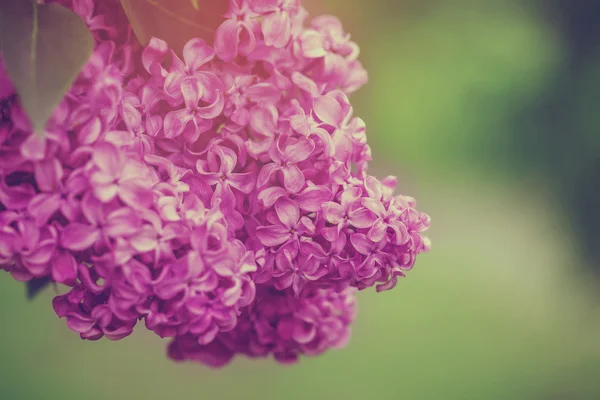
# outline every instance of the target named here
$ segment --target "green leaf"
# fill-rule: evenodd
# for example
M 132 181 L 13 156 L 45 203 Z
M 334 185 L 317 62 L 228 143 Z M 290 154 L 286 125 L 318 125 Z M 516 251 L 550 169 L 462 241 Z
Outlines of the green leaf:
M 0 48 L 7 71 L 17 91 L 22 105 L 29 116 L 33 129 L 37 132 L 42 132 L 47 121 L 70 87 L 79 72 L 89 58 L 93 50 L 93 39 L 85 24 L 77 14 L 58 4 L 46 4 L 40 5 L 30 0 L 0 0 Z
M 147 45 L 153 36 L 166 41 L 170 47 L 179 52 L 190 38 L 199 37 L 211 43 L 216 29 L 223 21 L 223 16 L 228 8 L 228 0 L 121 0 L 123 7 L 137 38 L 143 45 Z
M 30 301 L 41 291 L 47 286 L 51 283 L 51 279 L 47 277 L 42 278 L 35 278 L 27 282 L 26 281 L 27 297 Z

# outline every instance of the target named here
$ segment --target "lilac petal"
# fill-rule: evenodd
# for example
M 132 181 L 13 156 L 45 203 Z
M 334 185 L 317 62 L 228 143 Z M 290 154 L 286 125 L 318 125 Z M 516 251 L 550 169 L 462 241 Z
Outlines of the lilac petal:
M 347 210 L 351 204 L 357 200 L 361 196 L 362 192 L 360 188 L 358 187 L 353 187 L 351 188 L 346 190 L 342 193 L 341 200 L 341 204 L 343 208 Z
M 219 332 L 219 327 L 215 325 L 213 325 L 205 332 L 199 335 L 197 339 L 198 344 L 205 346 L 213 342 Z
M 303 114 L 297 114 L 290 117 L 290 125 L 293 130 L 305 136 L 309 136 L 313 130 L 312 118 Z
M 66 321 L 69 328 L 76 332 L 81 333 L 85 333 L 89 331 L 93 328 L 96 323 L 92 318 L 82 316 L 71 311 L 67 317 Z
M 292 200 L 286 197 L 280 197 L 275 204 L 275 210 L 279 219 L 283 225 L 289 229 L 294 228 L 298 222 L 300 218 L 300 210 L 297 204 Z
M 217 92 L 223 92 L 223 83 L 219 77 L 215 74 L 210 72 L 203 72 L 195 73 L 194 77 L 197 81 L 202 90 L 202 97 L 205 101 L 210 102 L 215 101 Z
M 358 228 L 370 228 L 373 224 L 376 218 L 374 214 L 369 210 L 365 208 L 361 208 L 348 213 L 348 222 L 352 225 Z
M 81 144 L 88 145 L 97 141 L 102 132 L 103 128 L 101 119 L 96 117 L 91 120 L 82 127 L 77 134 L 77 137 Z M 131 106 L 125 106 L 123 112 L 123 118 L 127 126 L 130 128 L 138 126 L 135 113 L 139 113 L 136 109 Z M 138 122 L 141 123 L 141 116 Z
M 317 331 L 314 325 L 303 321 L 297 321 L 294 326 L 293 335 L 293 339 L 297 342 L 301 344 L 308 344 L 316 337 Z
M 315 148 L 315 144 L 312 140 L 307 138 L 302 137 L 295 143 L 287 146 L 284 152 L 284 158 L 287 162 L 292 163 L 297 163 L 308 159 Z
M 169 51 L 169 47 L 165 41 L 152 37 L 148 45 L 144 49 L 142 53 L 142 63 L 144 67 L 150 74 L 155 75 L 160 75 L 161 71 L 160 63 L 162 63 Z
M 275 134 L 277 123 L 278 117 L 278 112 L 276 107 L 272 105 L 265 106 L 263 105 L 257 105 L 251 109 L 250 114 L 250 126 L 257 132 L 263 135 L 269 136 L 273 136 Z
M 182 136 L 185 138 L 187 143 L 196 143 L 198 140 L 201 134 L 206 132 L 213 127 L 213 121 L 210 119 L 203 119 L 200 115 L 196 114 L 193 119 L 193 123 L 187 125 L 184 131 Z
M 322 15 L 314 18 L 311 22 L 311 26 L 316 29 L 320 29 L 327 32 L 331 32 L 337 34 L 343 34 L 343 28 L 342 23 L 338 17 L 331 15 Z
M 369 231 L 368 230 L 367 236 L 371 241 L 375 242 L 379 242 L 384 239 L 387 229 L 387 224 L 382 221 L 384 220 L 378 219 L 377 219 Z
M 303 55 L 308 58 L 319 58 L 324 56 L 327 54 L 323 46 L 323 36 L 319 32 L 312 30 L 308 30 L 301 36 L 301 44 Z
M 306 284 L 306 280 L 301 276 L 297 274 L 294 274 L 292 284 L 292 291 L 293 289 L 295 295 L 299 297 Z
M 284 188 L 277 186 L 272 186 L 274 187 L 267 188 L 261 191 L 258 195 L 258 200 L 262 203 L 264 207 L 268 208 L 272 206 L 280 197 L 289 195 L 288 193 Z
M 311 219 L 305 216 L 304 216 L 300 219 L 299 224 L 299 226 L 302 227 L 303 234 L 307 233 L 310 235 L 314 235 L 315 231 L 316 231 L 316 227 Z
M 287 190 L 292 193 L 296 193 L 301 190 L 305 183 L 305 179 L 304 175 L 300 169 L 295 165 L 288 165 L 281 168 L 283 175 L 284 181 L 284 185 Z
M 167 300 L 171 299 L 175 297 L 182 292 L 186 290 L 186 286 L 185 282 L 179 282 L 175 280 L 171 280 L 173 281 L 168 281 L 162 282 L 154 286 L 154 292 L 160 299 Z
M 178 211 L 179 201 L 176 197 L 172 197 L 162 196 L 157 201 L 157 205 L 160 215 L 164 220 L 169 222 L 182 220 L 180 215 Z
M 360 253 L 364 255 L 370 255 L 372 252 L 373 244 L 366 235 L 359 233 L 355 233 L 350 236 L 350 241 L 355 249 Z
M 252 51 L 256 48 L 256 38 L 253 31 L 251 27 L 256 24 L 256 21 L 253 25 L 251 21 L 239 25 L 239 31 L 238 36 L 240 40 L 239 41 L 238 51 L 240 55 L 245 56 L 250 55 Z
M 250 120 L 250 114 L 247 108 L 236 108 L 238 109 L 234 110 L 230 117 L 231 121 L 240 126 L 247 126 Z
M 330 199 L 332 195 L 331 190 L 324 186 L 309 186 L 303 191 L 299 194 L 296 195 L 295 200 L 301 209 L 311 212 L 316 212 L 321 210 L 322 205 Z
M 71 307 L 71 302 L 69 298 L 72 292 L 62 295 L 57 296 L 52 300 L 52 304 L 54 311 L 59 317 L 63 318 L 67 316 L 70 311 Z
M 164 133 L 165 137 L 170 139 L 175 138 L 181 135 L 184 131 L 188 123 L 193 120 L 192 114 L 186 109 L 183 109 L 175 111 L 171 111 L 166 114 L 164 121 Z
M 77 277 L 77 271 L 78 267 L 77 263 L 75 259 L 70 253 L 65 251 L 61 251 L 59 255 L 55 259 L 52 264 L 52 277 L 54 281 L 60 283 L 69 285 L 74 283 Z
M 344 211 L 342 207 L 338 203 L 332 202 L 324 202 L 322 206 L 323 215 L 327 222 L 336 225 L 340 223 L 344 217 Z
M 272 247 L 277 246 L 286 242 L 292 235 L 288 228 L 280 225 L 270 225 L 272 226 L 260 227 L 256 228 L 256 235 L 260 242 L 265 246 Z
M 218 173 L 205 172 L 201 164 L 201 160 L 197 160 L 197 168 L 198 172 L 203 178 L 205 182 L 209 185 L 213 185 L 222 183 L 222 174 Z
M 21 146 L 21 155 L 25 158 L 31 160 L 41 160 L 45 157 L 46 149 L 46 139 L 41 135 L 34 133 L 32 133 Z
M 156 233 L 152 227 L 147 225 L 142 228 L 138 234 L 129 239 L 130 245 L 139 253 L 143 253 L 148 252 L 156 248 L 158 244 L 157 237 Z
M 105 337 L 110 340 L 115 341 L 120 340 L 130 335 L 133 331 L 133 326 L 129 324 L 123 325 L 116 328 L 115 329 L 103 328 L 103 332 Z
M 262 23 L 262 27 L 265 43 L 268 46 L 272 46 L 276 48 L 282 48 L 287 45 L 291 37 L 291 21 L 288 14 L 277 11 L 265 17 Z
M 215 98 L 214 102 L 204 107 L 200 107 L 196 109 L 195 117 L 205 119 L 213 119 L 219 116 L 223 110 L 224 106 L 224 97 L 221 91 L 217 90 L 215 94 Z
M 250 194 L 254 190 L 256 183 L 256 177 L 257 175 L 255 171 L 244 173 L 234 173 L 229 175 L 228 181 L 232 187 L 236 188 L 241 192 L 246 194 Z
M 114 184 L 117 178 L 110 173 L 98 169 L 92 171 L 89 175 L 89 183 L 93 186 L 106 186 Z
M 24 258 L 27 263 L 36 265 L 43 266 L 47 265 L 54 254 L 56 248 L 56 244 L 53 240 L 39 243 L 35 250 L 25 257 Z
M 315 81 L 303 74 L 295 71 L 291 76 L 292 80 L 296 86 L 310 94 L 313 97 L 318 97 L 320 93 L 319 89 Z M 305 113 L 301 108 L 303 114 Z
M 56 193 L 52 194 L 41 193 L 32 198 L 27 209 L 31 216 L 35 219 L 37 226 L 44 226 L 48 221 L 59 208 L 61 204 L 60 199 L 60 194 Z
M 4 179 L 0 179 L 0 202 L 9 209 L 22 209 L 26 208 L 31 199 L 36 195 L 36 190 L 31 184 L 23 184 L 15 186 L 7 186 Z
M 224 305 L 228 307 L 234 306 L 238 301 L 242 295 L 242 287 L 240 279 L 236 279 L 233 286 L 224 291 L 222 299 Z
M 93 158 L 94 163 L 104 172 L 111 176 L 116 177 L 120 173 L 123 163 L 123 154 L 112 144 L 107 142 L 97 143 L 94 147 Z
M 69 221 L 74 221 L 79 214 L 80 208 L 80 203 L 78 199 L 73 195 L 68 195 L 67 199 L 59 202 L 60 207 L 60 211 L 65 218 Z
M 268 82 L 261 82 L 251 86 L 246 89 L 245 94 L 248 98 L 255 102 L 259 104 L 263 103 L 269 104 L 273 104 L 279 101 L 281 97 L 281 91 L 274 85 Z
M 402 222 L 398 221 L 397 222 L 390 224 L 389 227 L 390 227 L 394 230 L 395 234 L 395 243 L 398 245 L 403 245 L 407 243 L 409 241 L 410 237 L 407 227 Z
M 304 275 L 306 279 L 312 281 L 316 281 L 318 280 L 329 273 L 328 269 L 323 265 L 322 265 L 317 262 L 314 267 L 312 270 L 307 271 Z
M 381 218 L 385 213 L 386 211 L 384 206 L 383 205 L 380 200 L 373 198 L 365 198 L 361 199 L 363 206 L 364 206 L 376 215 L 380 216 Z
M 372 176 L 367 176 L 369 177 L 365 178 L 364 185 L 370 197 L 377 200 L 381 199 L 383 195 L 383 187 L 380 181 Z
M 18 222 L 18 227 L 21 232 L 21 235 L 23 239 L 25 246 L 31 249 L 37 247 L 38 243 L 41 238 L 41 230 L 37 228 L 33 222 L 29 220 L 22 220 Z
M 216 151 L 221 161 L 221 165 L 219 169 L 219 172 L 226 176 L 230 174 L 234 169 L 237 163 L 237 158 L 236 154 L 232 149 L 220 146 L 216 146 Z
M 35 164 L 35 177 L 38 187 L 41 191 L 48 192 L 56 190 L 64 174 L 62 166 L 59 160 L 55 158 L 47 159 Z
M 185 63 L 191 71 L 196 71 L 203 65 L 209 62 L 214 58 L 215 54 L 214 50 L 209 46 L 203 40 L 196 38 L 191 38 L 184 46 L 183 51 L 183 55 Z
M 105 221 L 104 214 L 103 204 L 96 198 L 88 193 L 82 198 L 81 203 L 81 210 L 87 221 L 92 225 L 98 225 Z
M 290 252 L 289 246 L 285 246 L 276 254 L 275 261 L 275 268 L 273 272 L 273 276 L 281 276 L 287 273 L 292 272 L 296 269 L 292 260 L 295 256 L 293 248 Z
M 161 116 L 159 115 L 146 115 L 146 119 L 145 124 L 146 134 L 152 137 L 156 137 L 161 129 L 163 125 L 163 120 Z
M 238 22 L 229 18 L 218 27 L 215 33 L 214 45 L 217 56 L 226 62 L 230 62 L 237 56 L 239 41 L 239 34 L 241 30 Z
M 138 184 L 134 182 L 126 182 L 121 185 L 119 192 L 119 198 L 126 204 L 134 208 L 143 208 L 147 206 L 152 203 L 152 190 L 144 185 Z
M 257 178 L 257 188 L 260 188 L 264 186 L 269 182 L 271 175 L 275 172 L 281 168 L 274 163 L 269 163 L 264 165 L 263 166 L 260 171 Z
M 199 83 L 195 78 L 186 78 L 181 83 L 181 90 L 185 104 L 186 108 L 189 110 L 196 110 L 199 101 L 203 94 L 202 92 L 202 88 Z
M 21 248 L 21 242 L 18 235 L 13 232 L 4 232 L 0 230 L 0 259 L 4 259 L 4 260 L 12 258 L 15 252 L 15 249 Z
M 344 76 L 347 72 L 348 63 L 345 58 L 339 54 L 329 52 L 325 55 L 324 60 L 324 71 L 326 75 L 333 76 L 340 75 Z
M 288 288 L 293 285 L 294 279 L 294 274 L 292 273 L 287 273 L 285 274 L 280 276 L 276 278 L 274 285 L 277 290 L 284 290 Z
M 117 237 L 128 236 L 139 232 L 140 228 L 140 220 L 134 211 L 130 207 L 125 207 L 112 212 L 107 216 L 105 224 L 103 228 L 105 234 L 111 237 Z
M 100 239 L 100 233 L 96 227 L 79 223 L 70 223 L 61 234 L 61 243 L 64 248 L 74 251 L 82 251 L 89 248 Z
M 398 280 L 397 276 L 393 276 L 388 282 L 381 284 L 377 285 L 376 287 L 376 291 L 379 292 L 385 291 L 393 289 L 396 285 Z
M 130 131 L 138 132 L 140 130 L 142 123 L 142 117 L 139 111 L 133 105 L 129 104 L 123 104 L 121 111 L 121 115 L 124 123 Z M 92 139 L 93 137 L 97 138 L 101 131 L 102 127 L 99 119 L 97 118 L 94 120 L 98 121 L 97 127 L 92 128 L 99 133 L 96 135 L 91 135 Z M 90 137 L 90 134 L 85 135 Z M 92 143 L 95 139 L 91 141 Z
M 171 72 L 166 76 L 163 87 L 165 92 L 174 99 L 181 101 L 183 96 L 182 89 L 182 83 L 185 76 L 178 72 Z M 153 95 L 158 96 L 158 93 Z M 146 93 L 147 96 L 150 93 Z
M 178 73 L 183 75 L 187 75 L 188 70 L 185 64 L 181 59 L 177 53 L 175 53 L 172 49 L 170 50 L 171 56 L 171 63 L 169 66 L 169 72 L 173 72 Z
M 103 186 L 97 185 L 94 189 L 94 196 L 103 203 L 107 203 L 114 199 L 118 195 L 119 187 L 115 184 L 111 184 Z M 93 176 L 97 176 L 100 174 L 96 174 Z
M 313 105 L 315 113 L 319 119 L 328 125 L 339 128 L 344 118 L 342 108 L 337 100 L 333 96 L 325 95 L 327 96 L 322 96 L 314 100 L 314 104 Z

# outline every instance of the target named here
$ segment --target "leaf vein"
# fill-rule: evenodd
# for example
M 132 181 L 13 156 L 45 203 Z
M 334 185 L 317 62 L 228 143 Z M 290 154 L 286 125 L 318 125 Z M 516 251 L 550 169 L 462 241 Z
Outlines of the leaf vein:
M 180 15 L 172 11 L 161 4 L 156 0 L 145 0 L 148 4 L 155 7 L 162 12 L 175 19 L 191 26 L 202 30 L 208 33 L 213 33 L 215 30 L 210 29 Z

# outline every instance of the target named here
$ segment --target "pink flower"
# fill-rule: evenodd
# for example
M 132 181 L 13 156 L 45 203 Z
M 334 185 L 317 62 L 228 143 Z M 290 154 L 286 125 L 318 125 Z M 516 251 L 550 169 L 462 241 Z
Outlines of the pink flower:
M 82 251 L 94 246 L 111 245 L 111 239 L 123 237 L 135 234 L 140 228 L 140 220 L 133 208 L 125 207 L 108 211 L 104 205 L 98 200 L 88 194 L 84 196 L 81 203 L 82 211 L 85 219 L 80 222 L 72 222 L 64 229 L 61 235 L 61 245 L 68 250 L 77 251 Z
M 226 147 L 216 145 L 210 150 L 208 160 L 198 160 L 197 165 L 198 171 L 210 185 L 218 185 L 218 192 L 226 196 L 233 197 L 233 193 L 231 193 L 231 188 L 235 188 L 242 193 L 247 194 L 251 193 L 254 189 L 256 182 L 256 171 L 242 172 L 233 172 L 237 164 L 237 157 L 235 151 Z
M 149 198 L 149 192 L 147 188 L 144 184 L 144 179 L 151 180 L 146 170 L 147 167 L 135 160 L 126 158 L 124 154 L 115 146 L 106 142 L 95 145 L 92 157 L 92 162 L 88 174 L 93 190 L 94 196 L 100 201 L 105 203 L 109 202 L 118 196 L 124 202 L 134 207 L 148 202 Z
M 185 336 L 175 338 L 169 346 L 169 356 L 176 361 L 192 360 L 204 363 L 214 367 L 221 367 L 229 362 L 236 353 L 252 357 L 265 357 L 271 355 L 281 363 L 295 363 L 301 354 L 316 356 L 330 349 L 345 347 L 351 334 L 350 324 L 355 320 L 356 308 L 353 289 L 345 290 L 340 293 L 330 290 L 315 290 L 303 293 L 299 298 L 290 291 L 279 292 L 261 286 L 257 295 L 264 300 L 245 309 L 235 329 L 218 335 L 215 341 L 208 345 L 200 345 L 190 338 Z
M 308 159 L 315 147 L 314 141 L 303 137 L 296 139 L 290 138 L 286 141 L 284 136 L 280 136 L 276 143 L 272 144 L 269 154 L 273 162 L 264 165 L 259 174 L 257 183 L 258 187 L 263 187 L 269 180 L 274 173 L 281 171 L 283 178 L 283 185 L 289 192 L 294 193 L 298 192 L 305 185 L 305 179 L 303 174 L 297 164 Z
M 373 224 L 375 220 L 374 214 L 368 209 L 362 206 L 361 199 L 361 190 L 357 186 L 344 191 L 341 195 L 341 199 L 340 203 L 332 202 L 327 202 L 323 203 L 323 216 L 326 221 L 335 226 L 331 228 L 324 228 L 323 232 L 325 238 L 331 241 L 337 240 L 339 234 L 344 228 L 349 226 L 357 228 L 370 228 Z
M 67 292 L 54 298 L 54 311 L 84 340 L 119 340 L 131 334 L 138 321 L 160 337 L 170 337 L 169 356 L 176 361 L 191 360 L 222 367 L 236 355 L 273 358 L 282 363 L 296 362 L 301 355 L 316 355 L 346 345 L 355 313 L 355 290 L 363 289 L 389 290 L 413 267 L 418 255 L 429 250 L 429 217 L 417 210 L 414 198 L 394 194 L 398 179 L 389 177 L 380 181 L 367 173 L 371 155 L 365 122 L 354 115 L 348 95 L 367 82 L 367 75 L 357 58 L 358 48 L 335 17 L 315 17 L 310 28 L 304 25 L 307 13 L 299 0 L 233 0 L 214 36 L 214 48 L 198 37 L 187 41 L 180 56 L 158 37 L 143 48 L 137 43 L 119 1 L 49 0 L 74 9 L 92 30 L 96 49 L 47 124 L 43 135 L 35 135 L 0 62 L 0 268 L 35 289 L 35 284 L 55 282 L 67 286 Z
M 208 92 L 217 89 L 221 89 L 222 84 L 218 76 L 213 73 L 201 70 L 203 66 L 214 58 L 214 50 L 210 47 L 201 39 L 192 39 L 185 44 L 183 51 L 184 61 L 181 61 L 177 55 L 173 54 L 171 64 L 165 77 L 164 88 L 167 94 L 179 100 L 183 100 L 181 86 L 184 80 L 188 78 L 194 78 L 199 81 L 203 89 Z
M 218 86 L 215 86 L 216 82 L 203 82 L 195 77 L 184 79 L 181 83 L 181 91 L 185 104 L 184 109 L 167 113 L 164 120 L 164 130 L 166 138 L 175 138 L 182 135 L 190 142 L 196 141 L 200 135 L 212 127 L 212 119 L 216 117 L 222 112 L 224 105 L 222 93 Z M 203 86 L 207 83 L 210 86 Z
M 274 208 L 276 215 L 273 219 L 275 224 L 257 228 L 256 233 L 258 238 L 263 245 L 271 247 L 278 246 L 291 240 L 298 241 L 300 235 L 314 233 L 315 227 L 313 222 L 307 217 L 300 215 L 300 210 L 297 204 L 293 201 L 287 198 L 282 197 L 276 201 Z
M 256 38 L 255 33 L 258 28 L 258 23 L 252 18 L 257 15 L 250 10 L 245 0 L 230 0 L 230 7 L 229 11 L 225 16 L 227 20 L 221 24 L 215 33 L 215 50 L 217 55 L 224 61 L 233 61 L 238 55 L 245 56 L 249 55 L 254 49 L 256 45 Z

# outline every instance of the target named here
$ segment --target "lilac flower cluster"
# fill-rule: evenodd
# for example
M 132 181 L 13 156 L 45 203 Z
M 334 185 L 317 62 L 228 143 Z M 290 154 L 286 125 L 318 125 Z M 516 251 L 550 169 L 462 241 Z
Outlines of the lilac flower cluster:
M 347 96 L 367 82 L 367 74 L 358 60 L 358 48 L 335 17 L 317 17 L 306 27 L 307 14 L 299 0 L 231 0 L 229 10 L 214 36 L 214 48 L 197 38 L 187 42 L 180 57 L 157 37 L 144 49 L 136 41 L 117 1 L 59 0 L 83 16 L 97 42 L 92 57 L 49 122 L 42 137 L 33 133 L 4 73 L 0 74 L 0 267 L 21 282 L 44 277 L 69 288 L 53 300 L 54 310 L 82 339 L 121 339 L 131 334 L 138 320 L 159 336 L 172 338 L 168 354 L 175 360 L 194 360 L 221 367 L 237 353 L 257 358 L 272 355 L 280 362 L 294 362 L 299 355 L 315 355 L 347 343 L 355 313 L 355 291 L 366 288 L 389 289 L 413 266 L 417 254 L 429 250 L 429 240 L 421 234 L 429 227 L 429 216 L 416 211 L 414 198 L 393 194 L 397 181 L 391 176 L 380 181 L 366 172 L 371 155 L 364 122 L 354 114 Z

